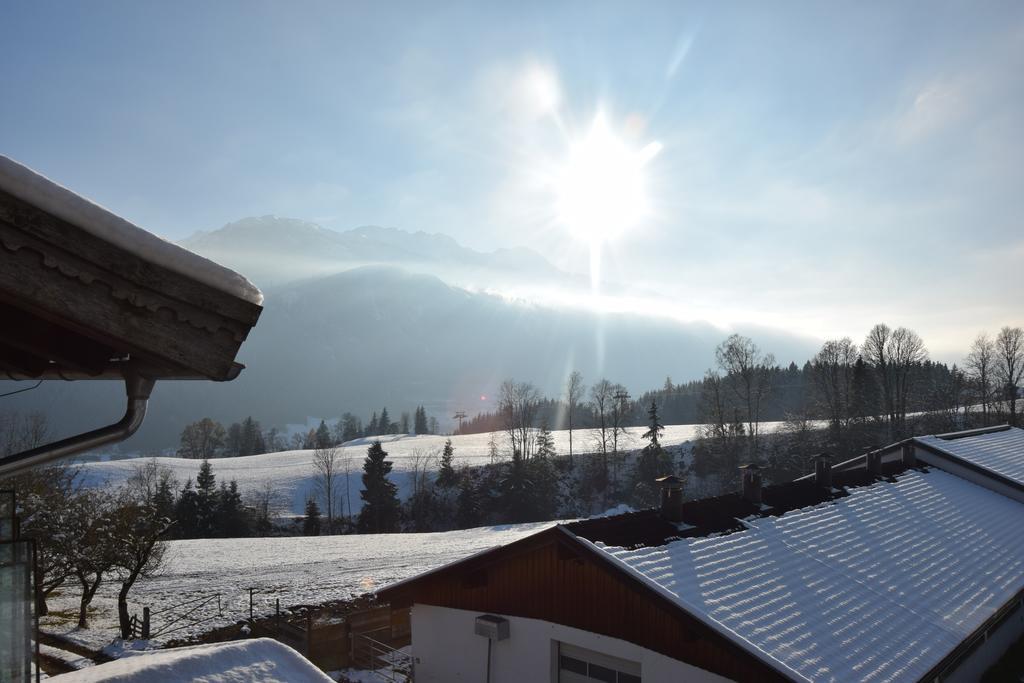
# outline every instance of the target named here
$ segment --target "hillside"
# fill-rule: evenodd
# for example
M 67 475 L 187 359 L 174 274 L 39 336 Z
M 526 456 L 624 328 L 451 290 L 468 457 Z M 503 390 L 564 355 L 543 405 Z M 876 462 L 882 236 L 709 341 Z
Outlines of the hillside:
M 377 265 L 267 290 L 264 313 L 239 356 L 247 366 L 239 378 L 229 383 L 160 382 L 155 389 L 145 424 L 122 448 L 130 453 L 175 448 L 183 425 L 206 416 L 228 424 L 252 414 L 266 428 L 305 421 L 308 416 L 335 418 L 347 410 L 364 417 L 386 406 L 394 416 L 422 404 L 448 430 L 455 410 L 492 410 L 498 385 L 508 377 L 532 381 L 548 396 L 559 396 L 568 369 L 579 369 L 590 382 L 602 375 L 624 383 L 633 394 L 661 386 L 667 374 L 675 378 L 699 377 L 714 361 L 713 350 L 725 334 L 711 325 L 626 314 L 600 314 L 580 309 L 561 309 L 536 306 L 453 287 L 432 276 Z M 19 396 L 19 410 L 44 410 L 65 435 L 117 420 L 123 408 L 123 389 L 118 383 L 51 383 Z M 811 343 L 781 334 L 760 333 L 758 343 L 775 351 L 780 361 L 802 360 L 811 354 Z
M 254 610 L 257 615 L 273 614 L 276 599 L 286 606 L 348 599 L 486 549 L 511 542 L 549 526 L 551 522 L 470 529 L 440 533 L 307 537 L 185 540 L 169 541 L 166 563 L 158 576 L 142 580 L 133 588 L 129 603 L 131 611 L 139 613 L 144 605 L 152 609 L 154 633 L 160 630 L 181 608 L 176 607 L 186 601 L 220 594 L 221 614 L 216 599 L 202 607 L 189 619 L 207 621 L 154 639 L 154 644 L 198 634 L 248 617 L 248 588 L 255 588 Z M 117 582 L 103 583 L 94 600 L 91 630 L 77 630 L 67 616 L 77 614 L 78 590 L 66 590 L 50 601 L 51 616 L 40 619 L 43 630 L 67 635 L 71 639 L 92 647 L 101 647 L 110 642 L 117 630 Z
M 211 463 L 218 482 L 236 480 L 242 492 L 256 488 L 269 481 L 289 501 L 291 514 L 302 515 L 307 498 L 315 495 L 315 471 L 312 464 L 313 450 L 297 450 L 242 457 L 215 459 Z M 393 435 L 380 438 L 394 466 L 390 478 L 399 488 L 399 496 L 404 500 L 410 493 L 412 474 L 417 467 L 436 471 L 438 457 L 447 437 Z M 357 514 L 363 505 L 359 497 L 361 468 L 371 439 L 357 439 L 340 448 L 341 461 L 348 464 L 350 474 L 348 485 L 349 495 L 345 495 L 344 476 L 342 483 L 344 513 Z M 82 474 L 85 486 L 119 486 L 129 478 L 141 459 L 83 463 Z M 451 436 L 455 452 L 456 467 L 484 465 L 490 462 L 489 445 L 491 433 Z M 170 457 L 157 457 L 159 464 L 172 470 L 182 485 L 188 478 L 196 479 L 200 461 Z M 667 427 L 662 443 L 667 446 L 682 444 L 696 438 L 696 425 L 675 425 Z M 595 430 L 574 430 L 573 436 L 576 452 L 592 447 Z M 568 453 L 568 431 L 555 431 L 553 435 L 557 452 Z M 644 428 L 630 428 L 626 439 L 627 447 L 639 447 Z M 504 435 L 496 432 L 493 436 L 501 447 L 504 443 Z

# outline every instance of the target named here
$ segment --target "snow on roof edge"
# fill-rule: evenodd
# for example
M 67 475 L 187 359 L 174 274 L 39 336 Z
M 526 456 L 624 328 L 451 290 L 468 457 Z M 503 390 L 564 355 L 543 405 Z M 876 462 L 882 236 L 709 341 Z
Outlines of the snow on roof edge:
M 219 264 L 155 235 L 8 157 L 0 153 L 0 188 L 9 193 L 108 242 L 115 243 L 141 258 L 198 281 L 213 288 L 256 305 L 263 305 L 263 296 L 259 289 L 245 277 Z

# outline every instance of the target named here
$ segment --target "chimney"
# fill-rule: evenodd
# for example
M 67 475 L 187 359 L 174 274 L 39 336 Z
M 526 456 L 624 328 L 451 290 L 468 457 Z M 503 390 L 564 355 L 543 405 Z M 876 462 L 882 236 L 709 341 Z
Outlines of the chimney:
M 869 472 L 876 475 L 881 475 L 882 471 L 882 454 L 880 450 L 873 451 L 869 451 L 866 455 L 866 467 Z
M 907 441 L 902 444 L 902 464 L 906 467 L 915 467 L 917 464 L 915 447 L 913 441 Z
M 818 487 L 827 489 L 831 488 L 832 482 L 831 458 L 826 452 L 812 457 L 814 468 L 814 479 L 815 483 Z
M 758 505 L 762 502 L 761 477 L 759 467 L 755 464 L 751 463 L 740 467 L 741 471 L 742 491 L 742 495 L 743 499 L 753 504 Z
M 683 504 L 683 490 L 684 480 L 674 475 L 667 475 L 654 480 L 661 491 L 661 516 L 669 522 L 682 522 Z

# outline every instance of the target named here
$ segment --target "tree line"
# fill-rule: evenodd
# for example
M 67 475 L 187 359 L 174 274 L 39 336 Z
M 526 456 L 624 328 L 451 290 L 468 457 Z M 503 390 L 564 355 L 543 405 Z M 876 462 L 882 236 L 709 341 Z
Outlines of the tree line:
M 428 415 L 423 406 L 417 406 L 413 413 L 402 412 L 397 420 L 392 420 L 385 406 L 379 413 L 374 412 L 365 426 L 360 418 L 347 411 L 330 427 L 323 419 L 318 426 L 305 432 L 295 433 L 288 438 L 276 426 L 264 431 L 259 421 L 250 416 L 225 428 L 220 422 L 206 417 L 186 425 L 182 431 L 177 452 L 178 457 L 194 459 L 208 459 L 254 455 L 291 449 L 306 450 L 336 445 L 356 439 L 392 434 L 438 434 L 437 418 Z

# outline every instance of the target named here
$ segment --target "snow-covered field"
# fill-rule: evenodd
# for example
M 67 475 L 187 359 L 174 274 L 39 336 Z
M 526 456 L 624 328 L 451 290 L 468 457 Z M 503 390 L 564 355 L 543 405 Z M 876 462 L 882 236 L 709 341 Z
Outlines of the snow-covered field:
M 153 634 L 158 633 L 179 610 L 175 607 L 188 600 L 220 594 L 221 613 L 214 598 L 194 616 L 208 621 L 152 639 L 157 643 L 204 632 L 249 617 L 248 588 L 255 588 L 254 611 L 258 614 L 272 614 L 278 597 L 282 606 L 319 603 L 355 596 L 492 547 L 506 544 L 550 526 L 552 522 L 508 525 L 438 533 L 230 539 L 170 540 L 166 566 L 157 577 L 139 580 L 130 597 L 130 610 L 141 615 L 143 606 L 151 609 Z M 99 648 L 110 642 L 117 632 L 116 598 L 118 583 L 103 584 L 96 596 L 89 630 L 79 631 L 74 627 L 79 593 L 70 582 L 60 596 L 48 601 L 54 616 L 40 619 L 43 630 L 64 635 L 88 647 Z
M 259 488 L 268 482 L 290 502 L 290 509 L 293 514 L 302 515 L 307 497 L 315 495 L 316 474 L 312 462 L 313 451 L 297 450 L 234 458 L 215 459 L 211 463 L 218 482 L 235 480 L 242 492 Z M 412 474 L 416 468 L 435 470 L 446 436 L 421 436 L 393 435 L 380 437 L 393 465 L 391 480 L 398 486 L 400 498 L 407 498 L 411 488 Z M 359 439 L 347 443 L 338 450 L 343 470 L 347 466 L 349 473 L 347 480 L 343 474 L 341 485 L 343 512 L 356 514 L 360 510 L 361 471 L 367 448 L 373 439 Z M 81 468 L 87 486 L 118 486 L 126 480 L 140 463 L 139 459 L 83 463 Z M 482 465 L 490 462 L 490 444 L 492 433 L 451 436 L 454 447 L 456 468 L 463 465 Z M 156 457 L 156 461 L 174 472 L 182 486 L 187 478 L 196 478 L 200 461 L 170 457 Z M 666 427 L 662 441 L 665 446 L 684 444 L 695 439 L 699 425 L 671 425 Z M 596 430 L 573 430 L 574 453 L 593 450 Z M 636 427 L 628 429 L 625 448 L 640 448 L 644 443 L 640 438 L 646 428 Z M 552 432 L 557 453 L 569 453 L 569 432 L 565 430 Z M 504 433 L 493 433 L 500 450 L 504 453 Z M 781 423 L 763 423 L 761 429 L 765 431 L 776 430 Z

